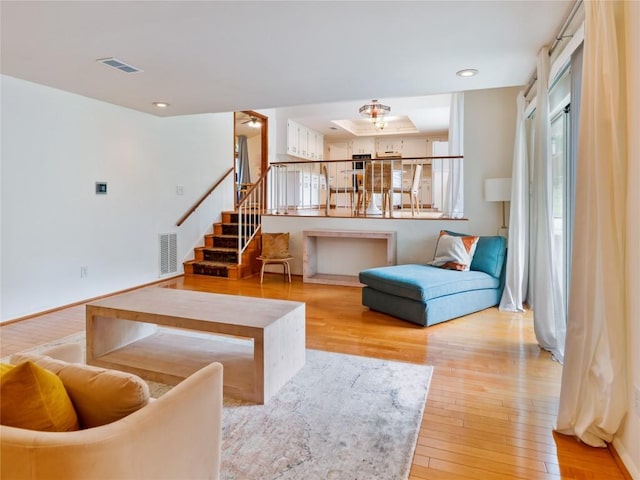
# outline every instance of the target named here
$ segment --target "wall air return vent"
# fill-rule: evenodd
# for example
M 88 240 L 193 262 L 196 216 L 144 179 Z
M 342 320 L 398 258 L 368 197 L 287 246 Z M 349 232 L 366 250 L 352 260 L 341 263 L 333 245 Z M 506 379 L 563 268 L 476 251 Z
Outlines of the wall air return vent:
M 160 249 L 160 276 L 162 276 L 177 273 L 177 233 L 166 233 L 159 235 Z
M 142 72 L 143 70 L 121 61 L 112 57 L 108 57 L 110 58 L 106 58 L 95 60 L 103 64 L 121 71 L 127 73 L 133 73 Z

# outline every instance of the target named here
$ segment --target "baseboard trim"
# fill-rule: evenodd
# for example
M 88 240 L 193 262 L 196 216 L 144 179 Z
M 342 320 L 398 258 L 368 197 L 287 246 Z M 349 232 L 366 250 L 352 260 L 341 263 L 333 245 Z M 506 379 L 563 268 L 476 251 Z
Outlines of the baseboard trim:
M 626 479 L 627 480 L 640 480 L 640 474 L 637 468 L 633 463 L 630 456 L 621 442 L 616 438 L 614 438 L 613 442 L 607 445 L 611 453 Z
M 156 285 L 175 280 L 176 278 L 183 277 L 185 274 L 178 274 L 173 276 L 172 276 L 144 284 L 132 287 L 106 294 L 98 296 L 46 310 L 30 314 L 26 316 L 20 317 L 2 322 L 0 322 L 0 326 L 5 326 L 43 315 L 53 313 L 62 310 L 94 301 L 106 298 L 111 296 L 120 294 L 146 287 Z

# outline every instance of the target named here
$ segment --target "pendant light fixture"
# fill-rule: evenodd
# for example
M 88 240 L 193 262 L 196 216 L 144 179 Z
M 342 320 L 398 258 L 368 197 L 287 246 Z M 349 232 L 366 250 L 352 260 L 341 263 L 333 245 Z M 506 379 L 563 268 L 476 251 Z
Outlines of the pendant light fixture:
M 386 105 L 379 103 L 377 99 L 373 99 L 371 102 L 360 107 L 359 112 L 362 116 L 369 117 L 370 121 L 377 127 L 375 128 L 383 129 L 386 124 L 384 120 L 384 116 L 390 112 L 390 107 Z

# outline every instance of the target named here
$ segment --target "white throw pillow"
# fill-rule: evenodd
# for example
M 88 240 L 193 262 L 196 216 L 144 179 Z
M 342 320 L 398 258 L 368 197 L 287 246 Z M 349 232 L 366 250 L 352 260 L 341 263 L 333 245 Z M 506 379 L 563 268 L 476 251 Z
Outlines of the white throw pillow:
M 454 236 L 441 232 L 439 236 L 433 261 L 428 264 L 442 268 L 461 271 L 465 271 L 469 270 L 476 248 L 479 237 L 475 236 Z

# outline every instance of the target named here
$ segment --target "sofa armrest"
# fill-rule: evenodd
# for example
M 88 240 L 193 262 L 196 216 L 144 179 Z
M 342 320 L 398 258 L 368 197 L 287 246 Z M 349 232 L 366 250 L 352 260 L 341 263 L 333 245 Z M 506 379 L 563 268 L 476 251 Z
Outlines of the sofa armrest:
M 218 363 L 212 363 L 190 376 L 156 401 L 120 420 L 103 426 L 72 432 L 40 432 L 4 426 L 0 426 L 1 457 L 2 461 L 0 475 L 3 479 L 105 479 L 109 478 L 128 479 L 166 479 L 185 478 L 218 479 L 220 467 L 223 367 Z

